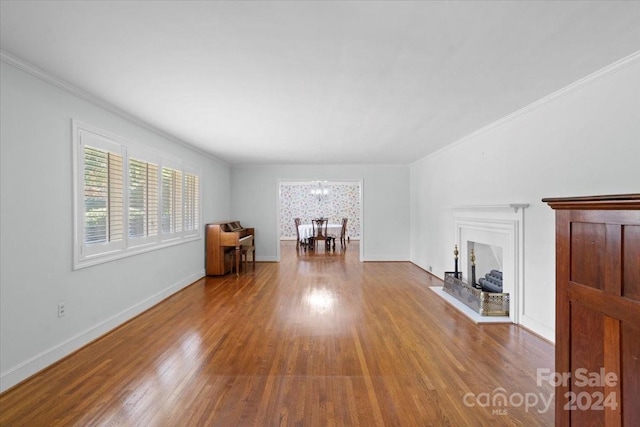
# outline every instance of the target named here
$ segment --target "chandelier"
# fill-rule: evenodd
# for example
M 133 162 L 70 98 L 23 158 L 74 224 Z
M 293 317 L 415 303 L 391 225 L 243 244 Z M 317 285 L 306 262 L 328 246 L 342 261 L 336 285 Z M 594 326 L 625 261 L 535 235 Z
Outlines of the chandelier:
M 327 195 L 328 195 L 329 191 L 326 186 L 326 181 L 314 181 L 312 182 L 317 184 L 317 186 L 313 186 L 310 191 L 310 194 L 315 197 L 318 201 L 318 202 L 322 202 Z

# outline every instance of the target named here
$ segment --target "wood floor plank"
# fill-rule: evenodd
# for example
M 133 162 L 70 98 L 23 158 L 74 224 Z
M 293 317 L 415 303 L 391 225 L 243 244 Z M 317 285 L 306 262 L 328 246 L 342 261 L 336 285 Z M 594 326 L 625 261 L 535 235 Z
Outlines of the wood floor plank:
M 536 385 L 537 368 L 553 369 L 554 346 L 516 325 L 475 325 L 428 289 L 442 282 L 412 264 L 403 262 L 359 263 L 357 242 L 350 242 L 346 250 L 327 253 L 296 251 L 294 242 L 283 242 L 281 263 L 260 263 L 246 274 L 204 278 L 84 348 L 0 396 L 0 426 L 62 426 L 87 425 L 146 426 L 289 426 L 504 425 L 540 426 L 553 425 L 554 405 L 545 411 L 542 404 L 528 408 L 514 400 L 507 407 L 483 403 L 478 396 L 491 398 L 501 391 L 507 396 L 531 394 L 548 399 L 554 391 L 548 384 Z

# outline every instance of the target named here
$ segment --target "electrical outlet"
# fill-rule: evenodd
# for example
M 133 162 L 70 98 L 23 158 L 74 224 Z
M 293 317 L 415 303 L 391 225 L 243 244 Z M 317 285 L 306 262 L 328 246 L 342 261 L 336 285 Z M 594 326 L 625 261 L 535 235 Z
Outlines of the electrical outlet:
M 58 317 L 60 318 L 65 316 L 66 310 L 66 304 L 65 302 L 62 302 L 58 303 Z

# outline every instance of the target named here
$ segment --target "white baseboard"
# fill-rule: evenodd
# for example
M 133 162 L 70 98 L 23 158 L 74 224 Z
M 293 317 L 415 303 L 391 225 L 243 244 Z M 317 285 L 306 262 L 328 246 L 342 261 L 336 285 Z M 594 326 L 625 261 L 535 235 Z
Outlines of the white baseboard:
M 365 256 L 362 261 L 367 262 L 410 262 L 408 256 L 388 255 L 382 255 L 380 256 Z
M 555 343 L 555 331 L 554 329 L 544 325 L 538 321 L 529 317 L 525 315 L 521 315 L 521 325 L 532 332 L 551 342 L 551 343 Z
M 256 262 L 278 262 L 278 261 L 277 257 L 273 256 L 262 256 L 256 255 Z
M 178 282 L 117 314 L 64 341 L 28 359 L 0 374 L 0 392 L 3 392 L 28 378 L 86 345 L 152 307 L 173 294 L 181 290 L 204 276 L 205 272 L 201 270 L 183 279 Z
M 423 262 L 419 262 L 414 259 L 409 260 L 415 265 L 441 280 L 444 280 L 444 274 L 442 274 L 445 270 L 438 265 L 434 263 L 429 261 Z

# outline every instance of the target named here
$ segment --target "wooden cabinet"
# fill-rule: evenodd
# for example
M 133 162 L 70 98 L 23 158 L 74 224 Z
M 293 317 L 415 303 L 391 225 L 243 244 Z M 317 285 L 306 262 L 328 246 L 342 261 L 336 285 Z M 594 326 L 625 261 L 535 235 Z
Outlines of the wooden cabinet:
M 556 212 L 556 375 L 571 373 L 565 382 L 556 377 L 556 426 L 640 426 L 640 299 L 640 194 L 608 196 L 544 199 Z

